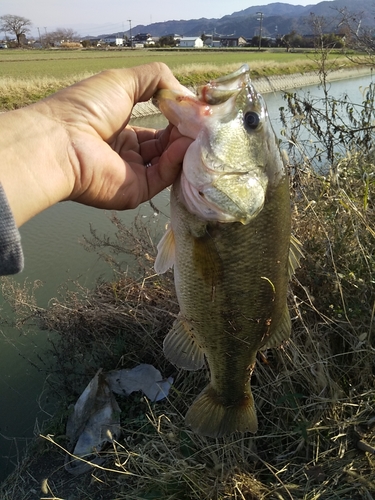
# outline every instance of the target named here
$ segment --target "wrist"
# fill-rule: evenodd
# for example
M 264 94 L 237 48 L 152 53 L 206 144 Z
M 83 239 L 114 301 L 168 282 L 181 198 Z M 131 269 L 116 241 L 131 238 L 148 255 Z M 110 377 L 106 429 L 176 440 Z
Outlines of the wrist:
M 18 227 L 38 213 L 69 196 L 72 184 L 67 166 L 69 162 L 69 141 L 64 127 L 55 120 L 50 118 L 44 103 L 40 102 L 29 107 L 5 113 L 0 115 L 0 146 L 1 154 L 0 179 Z

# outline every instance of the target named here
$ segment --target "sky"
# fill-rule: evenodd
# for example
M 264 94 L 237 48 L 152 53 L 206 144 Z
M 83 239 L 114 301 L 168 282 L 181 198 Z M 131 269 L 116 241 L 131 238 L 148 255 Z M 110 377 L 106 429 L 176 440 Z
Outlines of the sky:
M 57 28 L 72 28 L 82 36 L 128 31 L 131 23 L 132 27 L 142 24 L 147 25 L 153 23 L 171 20 L 206 18 L 220 18 L 226 15 L 254 6 L 268 5 L 276 0 L 222 0 L 214 0 L 210 1 L 196 0 L 173 1 L 169 0 L 135 0 L 131 1 L 119 0 L 0 0 L 0 16 L 7 14 L 22 16 L 30 20 L 33 24 L 31 33 L 36 36 L 39 28 L 42 33 L 55 30 Z M 305 6 L 319 3 L 319 0 L 286 0 L 282 3 Z

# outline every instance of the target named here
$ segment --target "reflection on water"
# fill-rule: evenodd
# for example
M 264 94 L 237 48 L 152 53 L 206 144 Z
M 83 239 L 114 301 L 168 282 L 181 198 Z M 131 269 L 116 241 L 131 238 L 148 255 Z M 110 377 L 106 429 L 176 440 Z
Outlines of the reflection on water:
M 25 271 L 14 278 L 20 284 L 26 280 L 33 281 L 37 279 L 43 281 L 43 286 L 37 290 L 38 305 L 45 307 L 52 297 L 56 295 L 59 285 L 69 280 L 78 279 L 82 285 L 91 287 L 100 276 L 110 278 L 112 274 L 107 265 L 94 253 L 89 253 L 83 249 L 81 242 L 83 235 L 90 236 L 90 223 L 99 233 L 111 235 L 115 234 L 115 227 L 109 222 L 109 213 L 69 202 L 65 202 L 49 209 L 24 225 L 21 229 L 21 234 L 25 257 Z M 18 453 L 26 439 L 33 436 L 35 420 L 41 421 L 49 416 L 41 397 L 48 373 L 34 367 L 44 367 L 38 358 L 43 355 L 47 342 L 47 332 L 36 330 L 27 334 L 1 324 L 0 331 L 1 355 L 0 372 L 0 387 L 2 402 L 0 409 L 0 479 L 4 478 L 18 458 Z M 345 91 L 352 96 L 353 101 L 362 102 L 360 87 L 365 86 L 371 81 L 370 77 L 362 78 L 332 84 L 332 94 L 338 96 Z M 267 94 L 265 96 L 276 134 L 280 134 L 279 107 L 286 105 L 279 94 Z M 153 217 L 153 211 L 147 203 L 139 209 L 120 213 L 119 218 L 129 226 L 137 213 L 148 219 Z M 160 128 L 166 125 L 166 120 L 160 114 L 132 121 L 134 125 Z M 168 213 L 169 194 L 166 190 L 155 199 L 156 206 L 165 213 Z M 317 95 L 321 93 L 317 87 L 309 87 L 304 91 L 310 91 Z M 0 313 L 3 317 L 8 308 L 3 305 Z M 11 440 L 16 437 L 17 441 Z

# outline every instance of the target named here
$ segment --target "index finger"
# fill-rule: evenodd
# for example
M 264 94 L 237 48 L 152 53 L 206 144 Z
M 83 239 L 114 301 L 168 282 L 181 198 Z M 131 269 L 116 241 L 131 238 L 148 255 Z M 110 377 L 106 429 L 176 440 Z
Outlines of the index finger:
M 134 103 L 146 101 L 159 89 L 166 88 L 178 90 L 183 88 L 165 63 L 151 63 L 126 69 L 113 69 L 104 71 L 58 92 L 45 100 L 47 104 L 53 100 L 53 106 L 48 108 L 54 118 L 64 122 L 69 126 L 78 124 L 88 132 L 98 135 L 107 142 L 113 140 L 117 133 L 124 128 L 129 121 Z

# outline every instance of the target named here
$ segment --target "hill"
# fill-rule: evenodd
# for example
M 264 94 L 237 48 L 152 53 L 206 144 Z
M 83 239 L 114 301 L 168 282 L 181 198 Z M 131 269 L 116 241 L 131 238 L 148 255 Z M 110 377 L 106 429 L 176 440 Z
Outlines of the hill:
M 302 34 L 307 34 L 311 32 L 309 22 L 310 14 L 323 17 L 328 22 L 333 21 L 339 17 L 339 11 L 345 10 L 356 15 L 358 19 L 362 19 L 362 27 L 375 27 L 375 0 L 333 0 L 321 2 L 315 5 L 303 6 L 277 2 L 266 5 L 249 7 L 245 9 L 220 18 L 205 18 L 186 20 L 173 20 L 145 25 L 138 25 L 132 28 L 132 34 L 148 32 L 153 36 L 163 36 L 174 33 L 185 36 L 198 36 L 203 33 L 229 35 L 233 34 L 250 38 L 259 33 L 259 17 L 256 12 L 263 12 L 263 35 L 270 36 L 287 34 L 294 30 Z

